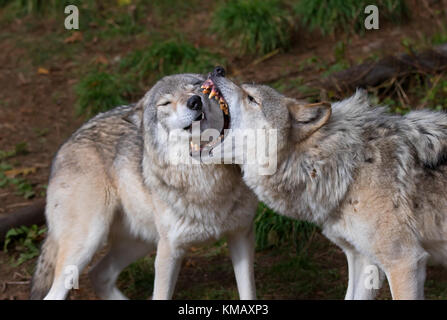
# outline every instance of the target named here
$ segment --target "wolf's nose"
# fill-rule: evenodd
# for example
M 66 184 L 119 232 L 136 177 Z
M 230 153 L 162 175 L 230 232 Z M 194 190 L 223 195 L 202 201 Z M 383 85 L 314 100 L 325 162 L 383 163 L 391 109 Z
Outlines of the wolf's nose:
M 190 97 L 187 102 L 187 107 L 192 110 L 201 110 L 202 106 L 202 101 L 200 97 L 201 96 L 195 95 L 191 97 Z
M 214 68 L 213 74 L 214 76 L 218 76 L 225 77 L 225 69 L 223 67 L 219 66 L 218 66 Z

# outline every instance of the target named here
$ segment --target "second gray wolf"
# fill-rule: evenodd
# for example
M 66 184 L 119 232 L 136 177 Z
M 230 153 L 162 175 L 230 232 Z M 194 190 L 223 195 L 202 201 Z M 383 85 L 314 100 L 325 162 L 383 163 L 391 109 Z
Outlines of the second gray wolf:
M 115 283 L 118 275 L 130 263 L 156 249 L 154 299 L 170 299 L 173 294 L 182 259 L 186 251 L 192 246 L 227 237 L 229 250 L 233 262 L 240 299 L 255 299 L 255 287 L 253 269 L 254 249 L 253 220 L 257 206 L 257 199 L 242 180 L 239 167 L 232 165 L 174 164 L 169 159 L 168 145 L 175 148 L 177 143 L 169 141 L 169 133 L 176 129 L 189 140 L 193 122 L 200 122 L 201 129 L 212 128 L 223 131 L 222 113 L 217 103 L 200 92 L 200 84 L 205 80 L 204 76 L 196 74 L 183 74 L 166 77 L 157 82 L 136 105 L 118 107 L 95 117 L 86 123 L 63 144 L 53 162 L 47 193 L 46 215 L 48 231 L 32 282 L 31 299 L 64 299 L 69 290 L 66 285 L 66 271 L 75 268 L 80 273 L 107 240 L 110 245 L 110 250 L 89 273 L 97 295 L 104 299 L 126 299 Z
M 223 76 L 213 75 L 207 83 L 208 90 L 212 88 L 228 104 L 231 121 L 230 129 L 277 130 L 277 171 L 271 175 L 259 175 L 256 164 L 242 164 L 243 178 L 259 198 L 278 213 L 294 218 L 313 222 L 321 226 L 324 234 L 344 251 L 348 260 L 349 280 L 346 299 L 373 299 L 382 280 L 386 277 L 390 286 L 393 299 L 422 299 L 424 295 L 424 285 L 427 259 L 447 265 L 447 113 L 423 110 L 411 112 L 404 116 L 389 114 L 384 107 L 372 106 L 365 92 L 359 91 L 348 99 L 333 104 L 323 103 L 309 104 L 284 96 L 268 86 L 249 84 L 239 86 Z M 376 280 L 379 286 L 372 285 L 369 270 L 375 266 L 378 270 Z

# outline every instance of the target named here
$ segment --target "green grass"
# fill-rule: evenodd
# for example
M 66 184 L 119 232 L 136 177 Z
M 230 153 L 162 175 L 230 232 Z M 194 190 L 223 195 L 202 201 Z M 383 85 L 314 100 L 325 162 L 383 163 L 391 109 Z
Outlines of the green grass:
M 149 4 L 141 0 L 132 0 L 127 3 L 119 0 L 109 1 L 102 3 L 100 1 L 88 0 L 0 0 L 0 8 L 5 7 L 5 16 L 10 20 L 28 15 L 33 15 L 47 19 L 55 20 L 58 24 L 63 26 L 64 21 L 67 15 L 64 12 L 64 8 L 68 5 L 76 5 L 79 10 L 79 30 L 85 34 L 85 38 L 89 41 L 94 37 L 102 39 L 108 39 L 116 37 L 129 36 L 142 33 L 146 31 L 144 26 L 147 18 Z M 63 36 L 67 37 L 67 32 L 62 26 L 61 28 L 56 30 L 56 34 L 63 33 Z M 25 24 L 30 24 L 30 29 L 34 29 L 37 22 L 33 21 L 25 21 Z
M 13 186 L 16 191 L 16 195 L 22 196 L 23 198 L 28 199 L 32 198 L 36 196 L 36 192 L 31 183 L 26 179 L 22 177 L 14 177 L 12 178 L 7 176 L 4 172 L 13 169 L 11 165 L 5 162 L 0 162 L 0 188 L 5 188 L 9 186 Z
M 126 78 L 119 75 L 98 70 L 95 69 L 87 74 L 76 86 L 75 90 L 78 98 L 77 103 L 77 113 L 89 116 L 92 116 L 100 112 L 106 111 L 114 107 L 128 103 L 126 99 L 132 89 Z
M 16 194 L 23 197 L 23 198 L 28 199 L 35 197 L 37 194 L 41 195 L 42 193 L 36 193 L 36 191 L 32 184 L 26 179 L 22 177 L 10 177 L 5 174 L 6 171 L 13 169 L 13 166 L 5 161 L 7 159 L 12 158 L 19 155 L 25 155 L 29 153 L 28 148 L 26 142 L 22 142 L 15 145 L 14 149 L 6 150 L 0 150 L 0 188 L 5 188 L 9 186 L 13 186 L 16 191 Z M 37 186 L 40 188 L 42 186 Z
M 121 273 L 118 279 L 118 285 L 129 298 L 134 299 L 148 299 L 152 294 L 155 271 L 154 266 L 155 256 L 147 257 L 140 259 L 129 266 Z
M 38 256 L 39 252 L 39 244 L 43 239 L 46 231 L 46 227 L 39 227 L 36 225 L 29 226 L 31 227 L 23 226 L 15 228 L 10 229 L 6 234 L 4 241 L 3 249 L 7 254 L 9 250 L 13 250 L 13 262 L 13 266 L 18 266 L 23 263 L 33 258 Z
M 126 8 L 111 8 L 107 11 L 107 15 L 97 17 L 97 12 L 91 12 L 92 17 L 89 18 L 89 23 L 98 23 L 98 32 L 94 33 L 88 30 L 86 31 L 89 39 L 93 34 L 99 38 L 104 39 L 108 39 L 116 37 L 129 36 L 133 36 L 137 34 L 140 34 L 146 31 L 145 26 L 144 16 L 146 12 L 146 6 L 140 4 L 133 12 L 129 12 Z M 82 24 L 81 20 L 80 24 Z
M 432 279 L 428 279 L 425 284 L 425 294 L 426 294 L 425 298 L 429 300 L 433 300 L 437 299 L 442 300 L 446 300 L 447 298 L 447 282 L 445 281 L 436 281 Z
M 393 81 L 385 86 L 386 94 L 380 94 L 379 97 L 375 97 L 373 101 L 378 104 L 386 105 L 389 111 L 393 113 L 404 115 L 411 111 L 416 107 L 430 109 L 437 111 L 447 111 L 447 77 L 443 74 L 436 74 L 432 75 L 428 74 L 414 74 L 407 77 L 402 88 L 398 90 Z M 407 99 L 403 99 L 401 94 L 398 93 L 403 90 Z
M 404 0 L 378 0 L 374 1 L 362 0 L 301 0 L 294 6 L 294 10 L 303 24 L 311 29 L 319 29 L 324 34 L 334 34 L 339 31 L 350 33 L 361 33 L 365 32 L 364 23 L 365 16 L 364 9 L 367 5 L 374 4 L 378 6 L 380 16 L 379 21 L 387 20 L 396 23 L 400 23 L 407 13 L 407 9 Z
M 75 5 L 79 7 L 87 7 L 91 8 L 94 4 L 94 0 L 0 0 L 0 7 L 7 7 L 14 12 L 18 16 L 22 15 L 31 14 L 54 14 L 62 12 L 63 14 L 65 6 L 70 5 Z
M 186 40 L 179 38 L 175 38 L 162 41 L 157 41 L 144 49 L 136 50 L 125 57 L 121 63 L 121 69 L 135 76 L 138 80 L 147 82 L 157 80 L 161 77 L 169 74 L 193 72 L 194 73 L 204 73 L 208 72 L 216 65 L 220 63 L 222 65 L 223 60 L 218 56 L 204 49 L 197 48 Z
M 25 155 L 29 153 L 27 144 L 26 142 L 22 142 L 15 145 L 14 149 L 6 150 L 0 150 L 0 160 L 4 160 L 18 155 Z
M 439 45 L 443 44 L 447 42 L 447 25 L 443 24 L 436 33 L 431 36 L 429 40 L 429 44 L 434 45 Z
M 229 48 L 237 48 L 241 53 L 258 54 L 266 54 L 278 48 L 285 49 L 289 48 L 290 42 L 291 30 L 288 11 L 283 8 L 280 1 L 276 0 L 237 0 L 222 3 L 214 13 L 211 31 L 217 33 L 223 43 L 227 44 Z
M 32 35 L 18 38 L 15 38 L 16 46 L 25 50 L 28 52 L 28 60 L 33 68 L 35 73 L 35 68 L 40 67 L 47 67 L 57 63 L 63 63 L 69 61 L 77 63 L 77 59 L 85 49 L 82 43 L 78 42 L 69 44 L 64 43 L 64 39 L 70 36 L 71 33 L 62 28 L 62 30 L 52 33 L 40 36 L 40 40 L 45 43 L 46 50 L 41 50 L 41 42 L 36 42 L 34 37 Z M 28 66 L 24 62 L 23 67 Z
M 185 40 L 176 38 L 157 42 L 143 49 L 138 49 L 131 52 L 121 60 L 119 66 L 109 71 L 105 71 L 95 68 L 84 76 L 76 86 L 75 90 L 77 95 L 77 112 L 84 115 L 91 116 L 129 102 L 133 99 L 137 99 L 156 81 L 165 75 L 190 72 L 195 73 L 207 73 L 216 65 L 225 63 L 218 56 L 206 50 L 197 48 Z
M 201 6 L 200 7 L 201 1 L 199 0 L 191 0 L 187 1 L 181 0 L 165 0 L 161 1 L 150 1 L 148 11 L 152 13 L 154 18 L 155 18 L 165 23 L 167 19 L 170 22 L 178 19 L 186 15 L 192 11 L 195 10 L 195 11 L 200 10 Z
M 262 250 L 267 248 L 278 247 L 288 244 L 293 244 L 297 252 L 300 253 L 305 248 L 306 248 L 313 234 L 317 231 L 317 227 L 313 224 L 288 218 L 277 214 L 262 203 L 259 203 L 258 212 L 255 221 L 255 227 L 256 243 L 257 249 Z
M 423 96 L 422 101 L 428 108 L 434 109 L 438 111 L 447 109 L 447 77 L 443 75 L 436 75 L 438 76 L 427 77 L 424 82 L 423 87 L 425 87 L 424 98 Z

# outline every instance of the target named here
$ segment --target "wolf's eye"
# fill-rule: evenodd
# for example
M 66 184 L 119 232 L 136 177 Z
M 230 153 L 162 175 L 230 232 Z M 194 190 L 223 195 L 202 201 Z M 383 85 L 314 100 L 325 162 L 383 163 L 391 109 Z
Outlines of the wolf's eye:
M 159 106 L 165 106 L 170 104 L 172 102 L 169 101 L 164 102 L 157 105 Z
M 248 95 L 247 98 L 248 98 L 250 102 L 257 104 L 258 104 L 256 100 L 250 95 Z

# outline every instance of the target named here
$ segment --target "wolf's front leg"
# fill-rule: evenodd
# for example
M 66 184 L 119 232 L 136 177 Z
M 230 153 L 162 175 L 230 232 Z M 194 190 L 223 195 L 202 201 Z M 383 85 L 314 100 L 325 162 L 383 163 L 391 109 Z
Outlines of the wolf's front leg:
M 157 252 L 155 262 L 155 276 L 153 298 L 155 300 L 168 300 L 172 298 L 173 293 L 180 269 L 182 259 L 184 254 L 183 250 L 172 246 L 168 239 L 160 238 L 157 248 Z
M 370 300 L 375 298 L 383 282 L 385 275 L 381 269 L 375 265 L 366 257 L 360 253 L 356 249 L 350 248 L 351 249 L 344 248 L 348 263 L 349 279 L 347 292 L 345 298 L 347 300 Z
M 228 236 L 228 244 L 236 278 L 239 294 L 241 300 L 251 300 L 256 299 L 256 294 L 254 274 L 254 234 L 253 227 L 248 229 L 233 233 Z
M 429 255 L 425 252 L 421 252 L 413 253 L 407 250 L 407 257 L 402 257 L 399 259 L 390 259 L 385 271 L 389 282 L 393 300 L 424 300 L 424 286 L 426 274 L 426 263 Z

